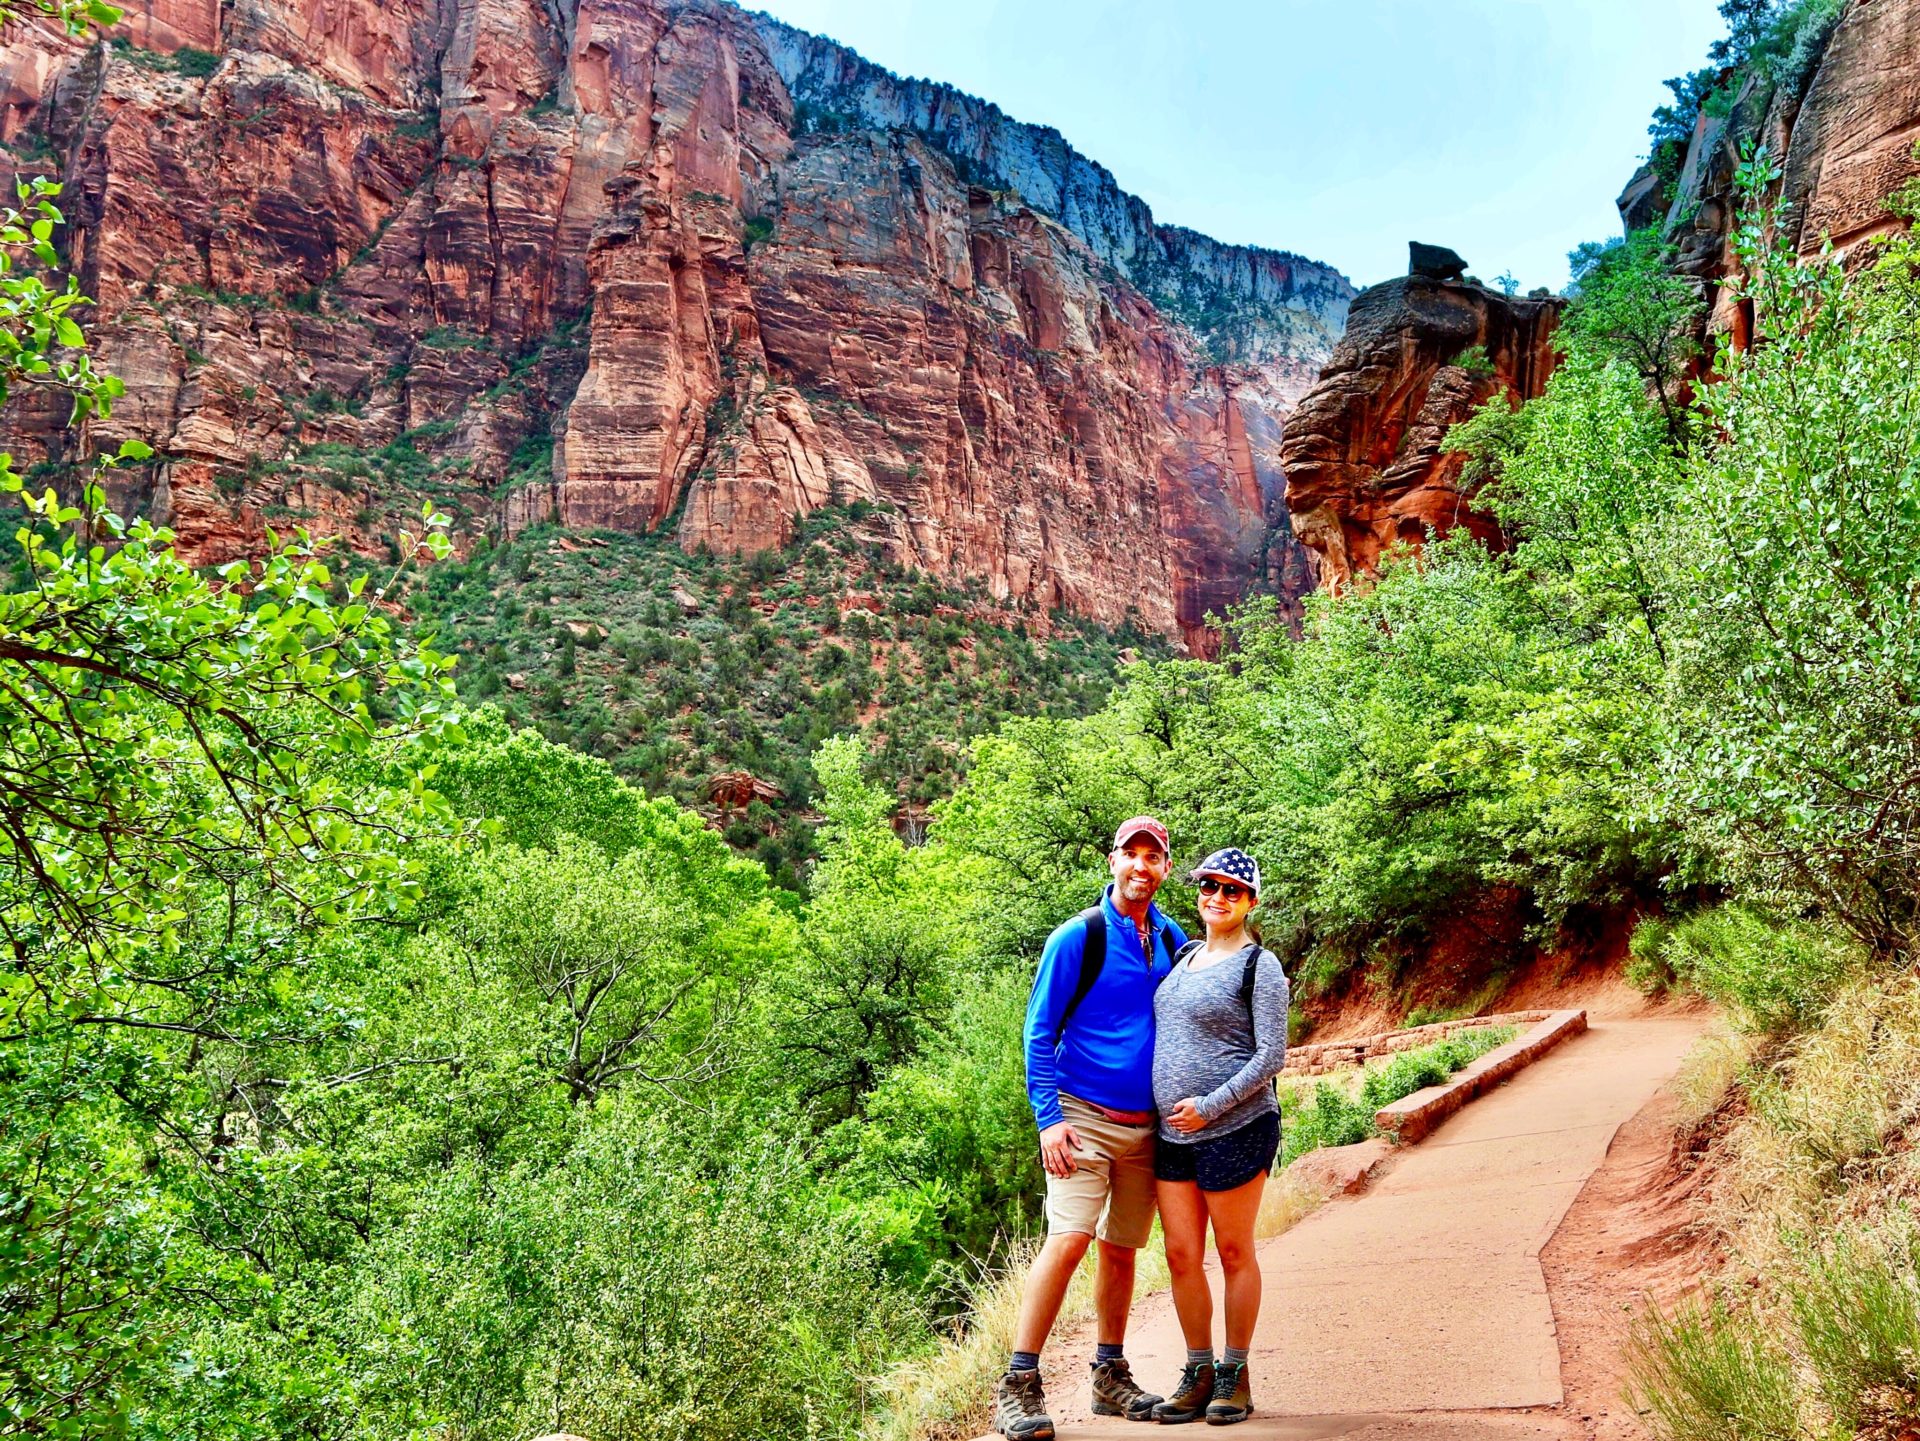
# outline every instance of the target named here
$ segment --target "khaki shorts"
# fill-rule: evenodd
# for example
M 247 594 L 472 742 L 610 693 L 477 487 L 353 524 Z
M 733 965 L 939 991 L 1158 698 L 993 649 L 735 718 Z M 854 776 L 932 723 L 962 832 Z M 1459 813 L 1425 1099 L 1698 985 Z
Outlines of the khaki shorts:
M 1076 1097 L 1061 1095 L 1062 1113 L 1079 1137 L 1074 1174 L 1067 1177 L 1046 1176 L 1046 1214 L 1049 1234 L 1085 1233 L 1120 1247 L 1137 1249 L 1147 1244 L 1156 1207 L 1154 1169 L 1155 1125 L 1130 1126 L 1109 1121 Z

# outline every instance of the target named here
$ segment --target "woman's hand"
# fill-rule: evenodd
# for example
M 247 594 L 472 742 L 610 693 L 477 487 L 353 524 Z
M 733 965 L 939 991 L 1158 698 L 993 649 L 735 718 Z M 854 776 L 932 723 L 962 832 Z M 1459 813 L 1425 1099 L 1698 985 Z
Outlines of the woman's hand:
M 1168 1116 L 1169 1124 L 1178 1131 L 1188 1134 L 1198 1132 L 1207 1125 L 1207 1120 L 1197 1111 L 1197 1098 L 1189 1098 L 1178 1101 Z

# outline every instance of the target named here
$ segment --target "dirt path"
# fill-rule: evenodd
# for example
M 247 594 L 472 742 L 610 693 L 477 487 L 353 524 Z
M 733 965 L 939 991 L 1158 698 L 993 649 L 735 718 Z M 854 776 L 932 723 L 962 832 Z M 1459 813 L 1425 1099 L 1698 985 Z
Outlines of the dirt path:
M 1236 1436 L 1396 1441 L 1468 1441 L 1472 1438 L 1579 1438 L 1590 1428 L 1562 1409 L 1561 1352 L 1540 1253 L 1605 1157 L 1617 1130 L 1639 1112 L 1671 1076 L 1705 1022 L 1692 1018 L 1605 1019 L 1451 1120 L 1423 1144 L 1396 1157 L 1366 1195 L 1332 1204 L 1260 1248 L 1266 1296 L 1252 1362 L 1257 1413 Z M 1083 1337 L 1048 1356 L 1049 1393 L 1060 1436 L 1153 1435 L 1125 1422 L 1089 1417 L 1083 1376 L 1090 1339 Z M 1185 1352 L 1167 1295 L 1141 1301 L 1128 1351 L 1143 1385 L 1165 1389 Z

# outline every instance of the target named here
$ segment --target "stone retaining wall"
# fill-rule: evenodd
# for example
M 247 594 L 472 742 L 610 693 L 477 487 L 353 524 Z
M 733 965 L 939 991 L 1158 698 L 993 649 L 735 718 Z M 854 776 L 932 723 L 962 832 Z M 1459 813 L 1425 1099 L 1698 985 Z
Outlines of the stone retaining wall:
M 1553 1048 L 1587 1030 L 1587 1016 L 1584 1009 L 1544 1013 L 1543 1019 L 1522 1035 L 1472 1062 L 1446 1081 L 1389 1104 L 1376 1113 L 1375 1125 L 1396 1144 L 1417 1142 L 1475 1097 L 1507 1080 Z
M 1503 1026 L 1535 1026 L 1553 1013 L 1539 1009 L 1443 1021 L 1350 1040 L 1293 1046 L 1288 1050 L 1282 1075 L 1312 1076 L 1362 1065 L 1368 1060 L 1434 1044 L 1464 1030 Z

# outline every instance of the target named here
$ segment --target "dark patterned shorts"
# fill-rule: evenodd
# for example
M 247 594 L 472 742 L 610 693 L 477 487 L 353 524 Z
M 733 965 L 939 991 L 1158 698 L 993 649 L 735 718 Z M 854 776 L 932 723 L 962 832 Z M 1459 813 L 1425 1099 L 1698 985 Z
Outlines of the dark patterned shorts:
M 1270 1113 L 1218 1137 L 1190 1143 L 1170 1142 L 1162 1136 L 1157 1143 L 1155 1157 L 1155 1179 L 1172 1182 L 1196 1182 L 1202 1191 L 1218 1192 L 1236 1189 L 1269 1169 L 1279 1148 L 1280 1124 L 1278 1113 Z

